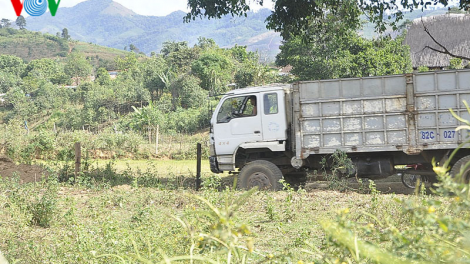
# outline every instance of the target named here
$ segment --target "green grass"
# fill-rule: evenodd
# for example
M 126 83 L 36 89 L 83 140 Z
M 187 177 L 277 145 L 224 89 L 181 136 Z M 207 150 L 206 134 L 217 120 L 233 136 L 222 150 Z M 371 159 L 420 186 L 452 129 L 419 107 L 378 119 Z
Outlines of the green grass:
M 143 160 L 97 161 L 75 179 L 64 177 L 64 169 L 73 162 L 56 164 L 60 175 L 38 183 L 20 184 L 17 178 L 0 179 L 0 248 L 11 263 L 310 263 L 462 263 L 470 257 L 469 237 L 470 215 L 468 208 L 470 204 L 468 184 L 460 184 L 447 174 L 439 174 L 441 182 L 434 195 L 426 195 L 424 189 L 412 195 L 384 194 L 377 190 L 374 182 L 369 182 L 368 189 L 360 188 L 343 192 L 314 189 L 294 189 L 284 183 L 284 191 L 274 192 L 232 190 L 233 177 L 226 176 L 220 177 L 207 172 L 208 166 L 204 165 L 201 192 L 194 191 L 195 161 Z
M 108 160 L 92 160 L 90 164 L 95 164 L 101 168 L 105 167 L 109 162 L 112 162 L 117 172 L 122 172 L 128 169 L 145 171 L 149 169 L 153 169 L 160 175 L 176 175 L 195 174 L 197 169 L 197 160 L 116 160 L 112 161 Z M 201 172 L 206 174 L 211 172 L 210 170 L 209 161 L 206 159 L 201 161 Z
M 156 263 L 172 257 L 193 255 L 206 260 L 201 263 L 207 263 L 208 259 L 217 260 L 221 263 L 227 263 L 228 252 L 231 252 L 232 263 L 241 263 L 245 257 L 246 263 L 306 263 L 323 259 L 334 259 L 344 255 L 334 241 L 329 240 L 322 226 L 330 225 L 344 227 L 346 219 L 350 229 L 356 230 L 360 236 L 390 249 L 391 240 L 383 241 L 366 229 L 377 225 L 377 231 L 386 234 L 395 227 L 406 232 L 413 226 L 410 216 L 403 208 L 402 200 L 423 204 L 432 198 L 427 196 L 419 197 L 390 194 L 364 194 L 349 192 L 291 190 L 276 192 L 256 191 L 250 195 L 240 191 L 205 189 L 197 193 L 190 188 L 169 189 L 159 185 L 151 188 L 128 185 L 94 185 L 90 188 L 80 183 L 72 185 L 51 181 L 33 184 L 20 185 L 10 180 L 0 180 L 0 243 L 0 249 L 11 263 L 142 263 L 146 260 Z M 194 161 L 157 161 L 156 165 L 169 174 L 192 168 Z M 153 167 L 144 161 L 133 161 L 128 165 L 140 169 Z M 118 170 L 126 171 L 126 164 L 119 162 L 115 164 Z M 441 202 L 447 203 L 453 198 L 439 198 Z M 213 239 L 228 244 L 229 250 Z M 247 200 L 238 203 L 246 195 Z M 37 223 L 47 223 L 44 227 Z M 442 212 L 438 207 L 436 214 Z M 350 263 L 369 263 L 360 261 Z M 424 214 L 435 214 L 429 211 Z
M 118 257 L 95 257 L 101 255 L 113 254 L 123 257 L 130 256 L 137 251 L 148 259 L 161 260 L 161 251 L 168 256 L 189 255 L 190 237 L 187 231 L 173 216 L 182 219 L 194 228 L 195 236 L 210 230 L 206 218 L 196 214 L 197 211 L 209 209 L 202 202 L 187 195 L 194 195 L 195 191 L 171 191 L 152 188 L 123 188 L 119 187 L 94 191 L 85 188 L 66 186 L 59 186 L 57 193 L 56 206 L 50 226 L 45 228 L 30 224 L 28 212 L 21 210 L 21 203 L 6 206 L 7 202 L 11 203 L 13 198 L 6 199 L 3 195 L 0 199 L 0 207 L 5 214 L 0 215 L 0 248 L 11 262 L 28 263 L 103 263 L 118 262 Z M 293 261 L 307 258 L 301 251 L 305 246 L 307 240 L 317 247 L 321 247 L 325 239 L 325 235 L 320 226 L 320 221 L 334 219 L 337 210 L 344 208 L 358 208 L 353 217 L 360 217 L 359 212 L 369 200 L 368 196 L 354 193 L 340 194 L 333 192 L 305 193 L 293 193 L 281 192 L 277 193 L 255 192 L 239 210 L 233 221 L 237 223 L 246 223 L 254 242 L 254 249 L 261 255 L 253 256 L 259 261 L 269 254 L 280 257 L 290 255 Z M 227 193 L 223 192 L 205 191 L 197 194 L 219 207 L 240 196 L 240 192 Z M 398 211 L 397 205 L 389 195 L 380 197 L 384 207 L 380 209 L 388 216 Z M 32 196 L 39 195 L 46 187 L 42 184 L 19 187 L 18 194 Z M 274 218 L 270 219 L 266 213 L 267 199 L 273 199 Z M 211 258 L 216 252 L 204 251 L 201 255 Z M 5 185 L 2 185 L 1 192 L 6 192 Z M 290 194 L 293 201 L 285 201 Z M 245 246 L 245 242 L 240 238 L 240 243 Z

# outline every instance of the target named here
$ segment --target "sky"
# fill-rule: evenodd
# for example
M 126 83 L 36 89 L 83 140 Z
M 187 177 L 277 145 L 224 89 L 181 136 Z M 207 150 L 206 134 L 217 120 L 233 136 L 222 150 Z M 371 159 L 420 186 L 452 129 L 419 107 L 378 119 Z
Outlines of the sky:
M 181 10 L 186 12 L 188 11 L 187 4 L 187 0 L 113 0 L 130 9 L 136 13 L 141 15 L 154 16 L 164 16 L 169 14 L 174 11 Z M 10 0 L 0 0 L 0 18 L 16 19 L 16 15 L 13 8 Z M 86 0 L 61 0 L 59 7 L 70 7 L 75 5 Z M 268 0 L 263 6 L 268 8 L 272 3 Z M 252 5 L 253 10 L 259 9 L 260 7 L 256 5 Z M 28 15 L 23 11 L 23 17 Z

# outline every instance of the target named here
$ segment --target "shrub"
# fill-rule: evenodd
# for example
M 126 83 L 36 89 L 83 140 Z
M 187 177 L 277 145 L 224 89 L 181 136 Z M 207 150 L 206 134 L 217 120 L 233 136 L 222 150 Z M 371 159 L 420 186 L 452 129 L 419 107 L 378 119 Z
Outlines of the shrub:
M 50 178 L 45 185 L 46 188 L 43 194 L 35 194 L 37 195 L 33 201 L 29 203 L 27 207 L 32 216 L 31 220 L 31 224 L 40 226 L 41 227 L 49 227 L 51 223 L 54 219 L 55 215 L 57 200 L 57 182 L 52 178 Z

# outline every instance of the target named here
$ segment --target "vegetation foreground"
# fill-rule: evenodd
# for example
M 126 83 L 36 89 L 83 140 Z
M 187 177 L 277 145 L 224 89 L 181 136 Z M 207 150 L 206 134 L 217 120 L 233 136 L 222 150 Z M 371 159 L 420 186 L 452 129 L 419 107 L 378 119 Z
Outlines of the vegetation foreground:
M 232 190 L 229 177 L 221 178 L 211 174 L 204 175 L 203 188 L 198 192 L 194 192 L 194 175 L 173 175 L 168 170 L 169 177 L 161 178 L 149 168 L 145 171 L 117 170 L 111 164 L 90 169 L 76 179 L 56 177 L 51 171 L 49 178 L 37 183 L 19 184 L 19 177 L 0 178 L 0 249 L 11 263 L 267 263 L 469 263 L 469 185 L 458 184 L 437 167 L 442 181 L 434 195 L 425 195 L 424 191 L 410 196 L 383 194 L 376 190 L 373 182 L 369 182 L 362 193 L 355 191 L 344 192 L 294 189 L 284 182 L 284 192 L 270 192 L 254 190 L 245 192 Z

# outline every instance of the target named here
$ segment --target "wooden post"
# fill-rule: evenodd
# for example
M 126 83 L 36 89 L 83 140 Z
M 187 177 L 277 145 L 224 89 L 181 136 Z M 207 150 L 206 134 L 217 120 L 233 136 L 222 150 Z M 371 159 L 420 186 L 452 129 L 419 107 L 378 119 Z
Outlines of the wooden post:
M 159 125 L 157 125 L 156 132 L 156 138 L 155 151 L 156 156 L 158 153 L 159 137 Z
M 197 164 L 196 181 L 196 191 L 199 191 L 201 183 L 201 155 L 202 157 L 201 150 L 201 143 L 197 143 Z
M 80 172 L 81 164 L 81 144 L 80 142 L 76 142 L 74 145 L 75 151 L 75 180 L 76 180 Z

